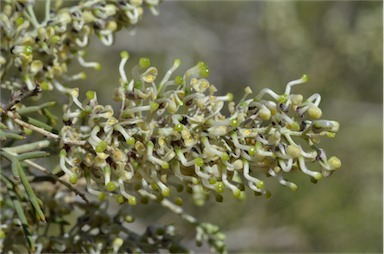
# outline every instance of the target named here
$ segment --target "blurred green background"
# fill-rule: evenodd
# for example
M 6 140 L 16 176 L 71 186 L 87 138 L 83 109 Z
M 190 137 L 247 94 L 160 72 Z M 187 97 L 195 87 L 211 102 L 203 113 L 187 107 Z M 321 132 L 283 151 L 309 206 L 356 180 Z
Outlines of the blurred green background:
M 164 1 L 160 7 L 160 16 L 154 16 L 148 13 L 133 31 L 119 33 L 114 48 L 107 48 L 94 40 L 88 52 L 88 59 L 102 62 L 103 66 L 101 74 L 90 70 L 83 93 L 95 84 L 103 103 L 112 103 L 109 99 L 118 79 L 119 52 L 124 49 L 129 51 L 132 59 L 128 65 L 134 66 L 140 57 L 150 57 L 154 66 L 158 66 L 161 74 L 171 66 L 174 58 L 180 58 L 183 63 L 180 73 L 203 59 L 210 67 L 210 81 L 224 94 L 230 91 L 239 99 L 245 87 L 249 86 L 255 91 L 268 87 L 278 92 L 283 92 L 287 82 L 298 78 L 305 73 L 309 75 L 310 80 L 307 84 L 294 88 L 295 93 L 300 91 L 307 97 L 316 92 L 322 95 L 323 118 L 338 120 L 341 124 L 341 130 L 334 139 L 323 139 L 323 146 L 329 156 L 336 155 L 342 160 L 343 167 L 328 179 L 324 179 L 315 185 L 301 174 L 290 177 L 300 186 L 295 194 L 271 180 L 267 186 L 273 193 L 273 198 L 267 199 L 248 195 L 245 202 L 236 202 L 229 195 L 221 205 L 211 201 L 205 207 L 194 207 L 187 204 L 187 211 L 197 215 L 202 220 L 218 224 L 227 235 L 229 252 L 263 253 L 268 252 L 282 253 L 287 252 L 382 253 L 383 249 L 383 156 L 383 100 L 383 68 L 382 64 L 383 50 L 382 2 L 378 1 Z M 140 228 L 141 224 L 174 222 L 176 216 L 155 206 L 136 208 L 144 217 L 133 226 Z M 197 252 L 206 252 L 206 247 L 193 247 L 191 227 L 184 226 L 185 243 Z

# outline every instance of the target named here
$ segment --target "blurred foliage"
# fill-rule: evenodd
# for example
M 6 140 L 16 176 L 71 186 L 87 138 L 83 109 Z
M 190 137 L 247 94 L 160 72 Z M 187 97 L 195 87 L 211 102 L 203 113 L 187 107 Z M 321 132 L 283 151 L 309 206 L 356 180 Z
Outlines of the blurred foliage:
M 203 208 L 188 208 L 205 220 L 214 222 L 226 230 L 229 252 L 342 252 L 381 253 L 383 244 L 382 220 L 382 139 L 382 83 L 383 28 L 382 21 L 382 3 L 374 1 L 221 1 L 175 1 L 163 3 L 160 17 L 147 17 L 133 36 L 121 34 L 116 43 L 116 51 L 127 48 L 135 58 L 145 53 L 159 66 L 169 66 L 174 57 L 179 56 L 187 66 L 202 59 L 208 63 L 212 74 L 209 79 L 223 92 L 233 91 L 237 99 L 247 85 L 257 90 L 266 87 L 279 91 L 283 90 L 285 82 L 307 72 L 311 81 L 300 89 L 308 94 L 318 91 L 322 96 L 324 118 L 339 119 L 342 129 L 335 139 L 324 143 L 326 150 L 341 157 L 343 168 L 332 177 L 313 186 L 306 178 L 291 179 L 301 186 L 297 193 L 288 193 L 278 185 L 270 191 L 276 194 L 269 200 L 249 197 L 243 203 L 227 198 L 225 203 Z M 148 220 L 175 221 L 164 213 L 143 212 Z M 94 55 L 95 59 L 112 55 L 108 52 L 100 52 L 101 56 Z M 113 62 L 118 62 L 111 58 L 111 73 L 115 68 Z M 96 77 L 110 83 L 109 77 Z M 200 252 L 205 250 L 200 248 L 194 251 Z

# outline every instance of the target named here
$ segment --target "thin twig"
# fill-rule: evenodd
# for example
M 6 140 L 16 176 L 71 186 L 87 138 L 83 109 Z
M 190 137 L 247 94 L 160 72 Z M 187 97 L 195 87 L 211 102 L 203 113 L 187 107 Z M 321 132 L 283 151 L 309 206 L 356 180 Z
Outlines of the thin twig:
M 50 172 L 44 167 L 38 164 L 37 164 L 30 160 L 25 160 L 24 162 L 38 170 L 48 175 L 54 179 L 54 180 L 58 181 L 65 186 L 71 191 L 75 192 L 78 195 L 87 203 L 89 203 L 89 202 L 84 193 L 81 192 L 72 186 L 68 183 L 62 180 L 58 177 Z

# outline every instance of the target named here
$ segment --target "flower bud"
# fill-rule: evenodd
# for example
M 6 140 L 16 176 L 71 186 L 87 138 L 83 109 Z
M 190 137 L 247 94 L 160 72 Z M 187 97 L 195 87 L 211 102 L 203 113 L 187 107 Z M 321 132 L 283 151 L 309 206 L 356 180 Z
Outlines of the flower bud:
M 328 159 L 328 163 L 331 169 L 337 169 L 341 167 L 341 163 L 340 159 L 335 156 L 333 156 Z

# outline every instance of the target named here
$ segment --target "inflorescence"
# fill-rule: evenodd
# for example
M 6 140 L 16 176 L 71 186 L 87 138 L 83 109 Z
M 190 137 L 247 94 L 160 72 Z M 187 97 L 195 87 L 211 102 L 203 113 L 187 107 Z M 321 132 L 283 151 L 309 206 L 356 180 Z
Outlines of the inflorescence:
M 88 91 L 83 102 L 78 101 L 78 90 L 73 90 L 70 104 L 65 106 L 64 119 L 67 125 L 63 127 L 60 134 L 61 138 L 60 167 L 69 177 L 70 183 L 76 183 L 81 175 L 85 177 L 87 190 L 103 201 L 108 195 L 114 196 L 119 203 L 127 202 L 132 205 L 136 204 L 138 199 L 143 203 L 153 200 L 160 200 L 172 196 L 176 204 L 181 205 L 183 200 L 175 194 L 184 190 L 193 194 L 196 204 L 202 204 L 211 193 L 220 202 L 223 198 L 221 194 L 226 190 L 230 190 L 236 198 L 243 199 L 247 187 L 258 195 L 270 196 L 270 192 L 264 187 L 263 175 L 274 177 L 281 184 L 295 191 L 298 185 L 287 180 L 286 175 L 295 170 L 299 170 L 314 181 L 328 176 L 342 165 L 340 161 L 335 155 L 328 158 L 324 150 L 318 147 L 319 138 L 324 135 L 332 138 L 339 129 L 339 122 L 320 119 L 323 113 L 319 107 L 321 97 L 316 93 L 305 100 L 301 94 L 291 94 L 291 87 L 308 81 L 307 75 L 288 83 L 283 94 L 278 94 L 269 89 L 263 89 L 254 96 L 250 87 L 245 88 L 245 94 L 238 103 L 234 102 L 231 92 L 224 96 L 215 95 L 216 89 L 207 79 L 208 69 L 205 63 L 201 62 L 185 72 L 184 76 L 172 76 L 182 62 L 177 58 L 161 80 L 157 80 L 158 72 L 156 68 L 151 66 L 148 58 L 142 58 L 132 71 L 133 79 L 128 79 L 124 67 L 130 55 L 124 50 L 121 54 L 120 75 L 120 86 L 115 90 L 114 100 L 122 104 L 117 114 L 111 105 L 99 105 L 95 91 Z M 307 164 L 317 162 L 319 170 L 309 169 Z M 230 113 L 229 117 L 223 115 L 222 111 L 226 104 Z M 69 143 L 76 143 L 81 145 L 67 145 Z
M 88 46 L 92 36 L 96 35 L 104 45 L 109 46 L 114 42 L 115 34 L 123 28 L 131 28 L 139 22 L 144 12 L 143 6 L 148 7 L 153 14 L 157 14 L 157 7 L 160 0 L 100 0 L 82 1 L 77 5 L 67 8 L 61 7 L 62 1 L 55 1 L 47 0 L 45 4 L 45 12 L 44 19 L 39 22 L 34 10 L 35 0 L 21 1 L 12 1 L 6 0 L 2 5 L 2 10 L 0 14 L 1 41 L 0 68 L 1 87 L 14 91 L 22 88 L 25 83 L 30 91 L 36 88 L 38 82 L 43 90 L 61 89 L 60 84 L 56 79 L 63 78 L 66 82 L 86 78 L 86 74 L 82 72 L 74 74 L 68 74 L 68 67 L 73 60 L 77 61 L 82 67 L 98 69 L 102 68 L 99 63 L 86 61 L 84 48 Z M 19 78 L 14 79 L 14 72 L 19 72 Z
M 157 201 L 194 225 L 197 232 L 196 239 L 199 244 L 206 240 L 216 251 L 225 252 L 224 235 L 212 224 L 200 222 L 183 211 L 183 192 L 191 193 L 196 204 L 201 206 L 210 195 L 221 203 L 225 191 L 230 191 L 236 199 L 244 199 L 246 189 L 267 197 L 271 195 L 264 183 L 264 176 L 275 178 L 281 184 L 294 191 L 299 187 L 285 177 L 291 172 L 300 171 L 310 177 L 313 182 L 328 176 L 342 165 L 336 156 L 328 157 L 323 149 L 318 146 L 321 136 L 333 137 L 339 128 L 339 122 L 321 119 L 320 94 L 315 94 L 306 99 L 300 94 L 291 93 L 292 86 L 307 82 L 308 77 L 304 75 L 299 79 L 288 83 L 281 95 L 269 89 L 262 89 L 257 95 L 248 87 L 244 89 L 244 96 L 236 103 L 231 92 L 224 96 L 216 96 L 217 89 L 206 79 L 209 73 L 206 63 L 200 62 L 180 76 L 173 74 L 182 63 L 178 58 L 161 79 L 148 58 L 141 58 L 129 78 L 124 69 L 130 55 L 124 50 L 121 55 L 119 84 L 112 95 L 119 107 L 100 104 L 95 91 L 87 91 L 84 99 L 78 88 L 67 87 L 64 83 L 87 78 L 84 72 L 70 74 L 69 66 L 74 61 L 87 68 L 101 69 L 100 63 L 85 61 L 85 48 L 95 34 L 104 45 L 110 46 L 119 30 L 135 26 L 142 16 L 146 6 L 156 15 L 159 0 L 85 0 L 72 7 L 61 7 L 61 1 L 46 1 L 43 19 L 34 13 L 35 0 L 5 0 L 0 15 L 0 89 L 11 95 L 8 104 L 0 103 L 0 141 L 5 141 L 0 151 L 1 159 L 6 159 L 10 170 L 0 176 L 7 192 L 6 199 L 0 196 L 0 204 L 11 209 L 1 209 L 5 221 L 0 226 L 0 248 L 17 249 L 14 236 L 21 233 L 21 228 L 31 251 L 70 251 L 99 252 L 140 251 L 145 253 L 167 248 L 184 253 L 184 248 L 176 240 L 173 227 L 156 228 L 151 226 L 141 237 L 129 231 L 121 222 L 133 219 L 120 212 L 139 202 Z M 85 211 L 73 228 L 63 236 L 47 238 L 48 229 L 40 239 L 30 226 L 33 214 L 37 221 L 43 222 L 60 224 L 63 233 L 65 221 L 60 220 L 71 211 L 73 204 Z M 26 103 L 24 99 L 46 95 L 48 89 L 69 96 L 69 103 L 63 106 L 63 117 L 56 116 L 48 110 L 56 102 L 44 102 L 39 105 Z M 96 209 L 101 203 L 79 203 L 70 200 L 70 193 L 75 193 L 88 202 L 82 187 L 101 201 L 112 198 L 122 205 L 112 222 L 106 210 L 107 205 Z M 48 197 L 43 193 L 34 191 L 41 177 L 28 171 L 33 167 L 67 188 L 69 192 L 60 190 Z M 59 166 L 52 171 L 32 160 L 48 156 L 59 142 Z M 37 134 L 21 144 L 14 143 L 33 133 Z M 64 125 L 59 132 L 54 129 L 59 119 Z M 128 242 L 121 238 L 121 232 L 126 233 Z M 14 235 L 15 226 L 22 225 Z M 97 236 L 95 242 L 86 242 Z M 222 113 L 228 108 L 229 115 Z M 20 191 L 21 184 L 25 191 Z

